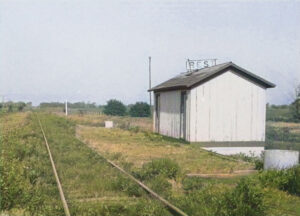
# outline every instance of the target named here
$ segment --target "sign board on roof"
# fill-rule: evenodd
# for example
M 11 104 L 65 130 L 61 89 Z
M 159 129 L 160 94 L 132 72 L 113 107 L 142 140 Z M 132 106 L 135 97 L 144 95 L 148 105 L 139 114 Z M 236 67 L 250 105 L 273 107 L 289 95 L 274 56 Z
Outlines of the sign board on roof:
M 187 59 L 186 63 L 186 67 L 187 71 L 190 71 L 200 69 L 207 67 L 210 67 L 216 65 L 216 60 L 218 59 L 205 59 L 193 60 Z

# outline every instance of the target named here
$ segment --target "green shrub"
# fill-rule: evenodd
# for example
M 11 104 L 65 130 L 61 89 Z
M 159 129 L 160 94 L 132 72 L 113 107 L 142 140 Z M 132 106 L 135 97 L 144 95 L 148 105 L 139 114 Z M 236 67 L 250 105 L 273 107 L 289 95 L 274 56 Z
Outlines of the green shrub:
M 5 165 L 1 159 L 0 164 L 0 171 L 1 175 L 0 180 L 0 193 L 1 191 L 0 200 L 0 210 L 9 210 L 13 208 L 18 205 L 22 204 L 24 200 L 24 197 L 28 189 L 28 185 L 24 182 L 20 173 L 22 173 L 22 167 L 18 166 L 17 167 L 16 161 L 12 160 L 10 165 L 5 163 Z
M 116 191 L 122 191 L 131 196 L 139 197 L 142 196 L 143 192 L 143 189 L 138 185 L 131 180 L 120 175 L 118 175 L 116 179 L 112 180 L 112 188 Z
M 119 116 L 124 116 L 126 113 L 126 108 L 124 104 L 120 101 L 113 99 L 108 101 L 106 106 L 104 106 L 104 111 L 103 109 L 104 114 L 108 115 Z
M 254 180 L 246 179 L 241 179 L 241 180 L 233 191 L 228 193 L 225 193 L 224 198 L 224 203 L 222 203 L 223 209 L 222 213 L 219 215 L 230 216 L 259 216 L 264 215 L 265 209 L 263 202 L 263 191 L 261 187 L 255 184 Z
M 131 105 L 129 112 L 130 116 L 135 117 L 149 117 L 150 115 L 150 107 L 147 103 L 143 102 L 136 102 L 132 107 Z
M 263 170 L 264 164 L 263 160 L 262 159 L 258 159 L 254 161 L 255 165 L 255 169 L 258 170 Z
M 172 202 L 177 204 L 176 205 L 176 206 L 183 210 L 186 214 L 196 216 L 218 216 L 222 215 L 220 213 L 222 208 L 221 204 L 223 203 L 223 194 L 220 190 L 216 190 L 213 186 L 209 185 L 211 186 L 206 187 L 201 190 L 194 190 L 189 192 L 189 193 L 173 198 Z
M 271 170 L 260 173 L 259 177 L 258 177 L 261 183 L 264 187 L 274 187 L 280 190 L 286 191 L 291 194 L 294 194 L 300 196 L 300 166 L 298 166 L 290 169 L 277 171 L 275 170 Z
M 156 159 L 146 164 L 144 164 L 141 170 L 137 172 L 135 172 L 136 177 L 137 177 L 142 180 L 149 179 L 159 175 L 162 175 L 169 178 L 176 178 L 180 171 L 180 168 L 178 164 L 174 161 L 167 158 L 163 158 L 159 159 Z
M 128 184 L 128 185 L 125 191 L 126 191 L 126 192 L 129 196 L 140 197 L 141 197 L 143 193 L 143 189 L 138 185 L 135 183 L 130 183 L 132 184 Z
M 186 179 L 185 181 L 189 181 L 188 183 L 186 182 L 185 185 L 189 185 L 189 193 L 176 198 L 172 201 L 175 203 L 186 213 L 189 215 L 200 216 L 258 216 L 265 215 L 265 206 L 263 200 L 263 190 L 254 180 L 248 179 L 241 179 L 237 185 L 234 189 L 225 188 L 214 184 L 209 184 L 202 187 L 200 181 L 192 178 L 190 180 Z
M 183 188 L 186 191 L 200 190 L 201 189 L 204 187 L 203 181 L 204 180 L 198 177 L 187 177 L 185 178 L 184 178 L 182 182 Z
M 167 181 L 166 177 L 161 175 L 160 175 L 153 177 L 151 180 L 147 181 L 147 185 L 149 185 L 152 190 L 156 192 L 165 197 L 169 197 L 171 194 L 172 187 L 171 183 Z

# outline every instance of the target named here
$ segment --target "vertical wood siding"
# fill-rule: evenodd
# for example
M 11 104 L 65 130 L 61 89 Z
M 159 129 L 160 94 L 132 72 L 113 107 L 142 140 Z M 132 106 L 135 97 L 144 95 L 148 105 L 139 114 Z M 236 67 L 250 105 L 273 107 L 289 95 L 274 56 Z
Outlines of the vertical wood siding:
M 199 86 L 192 89 L 189 93 L 189 97 L 190 111 L 188 120 L 189 128 L 187 139 L 192 142 L 221 141 L 265 141 L 265 130 L 266 94 L 265 89 L 239 76 L 233 72 L 229 71 Z
M 167 92 L 161 92 L 160 95 L 160 134 L 177 138 L 180 138 L 180 105 L 181 91 L 171 91 Z
M 189 90 L 185 92 L 187 93 L 186 107 L 186 140 L 189 141 L 190 141 L 190 129 L 191 123 L 190 125 L 191 113 L 191 91 Z

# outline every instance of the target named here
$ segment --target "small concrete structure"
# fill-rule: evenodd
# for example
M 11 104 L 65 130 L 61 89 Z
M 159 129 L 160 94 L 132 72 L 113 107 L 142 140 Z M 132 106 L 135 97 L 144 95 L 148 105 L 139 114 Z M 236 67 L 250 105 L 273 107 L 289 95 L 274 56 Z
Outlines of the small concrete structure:
M 113 121 L 105 121 L 105 128 L 113 128 Z
M 277 150 L 265 150 L 264 161 L 264 168 L 265 170 L 274 169 L 278 170 L 290 168 L 298 164 L 299 164 L 299 153 L 298 151 L 286 150 L 279 150 L 275 149 Z

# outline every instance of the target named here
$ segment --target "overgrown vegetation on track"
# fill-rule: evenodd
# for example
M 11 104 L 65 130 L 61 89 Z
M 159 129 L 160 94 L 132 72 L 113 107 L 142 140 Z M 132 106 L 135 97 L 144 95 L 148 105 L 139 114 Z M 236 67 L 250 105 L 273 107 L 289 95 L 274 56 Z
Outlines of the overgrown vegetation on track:
M 158 202 L 153 200 L 136 184 L 111 167 L 104 159 L 85 145 L 75 137 L 75 123 L 53 115 L 39 115 L 44 128 L 45 132 L 52 149 L 52 153 L 61 179 L 62 184 L 67 195 L 67 199 L 72 200 L 85 202 L 92 198 L 95 201 L 88 205 L 82 204 L 73 212 L 78 214 L 90 211 L 89 215 L 96 214 L 96 215 L 108 213 L 118 215 L 141 215 L 145 214 L 152 215 L 168 215 L 168 213 Z M 103 207 L 101 200 L 114 200 L 112 204 L 107 203 Z M 140 209 L 147 201 L 147 208 Z M 95 203 L 98 197 L 101 202 Z M 94 204 L 94 208 L 87 207 Z
M 152 199 L 140 188 L 137 185 L 114 169 L 101 158 L 98 154 L 94 152 L 75 137 L 75 124 L 57 116 L 44 114 L 38 114 L 43 125 L 53 156 L 66 197 L 72 215 L 169 215 L 170 213 L 157 201 Z M 11 214 L 20 215 L 64 215 L 56 184 L 40 129 L 36 120 L 33 114 L 12 114 L 1 116 L 1 175 L 1 210 L 7 211 Z
M 45 215 L 62 215 L 63 210 L 56 184 L 51 168 L 47 152 L 43 143 L 43 139 L 37 122 L 32 114 L 24 113 L 13 114 L 1 115 L 0 125 L 1 137 L 0 143 L 1 147 L 0 170 L 1 175 L 0 180 L 0 209 L 10 211 L 10 213 L 36 215 L 44 214 Z

